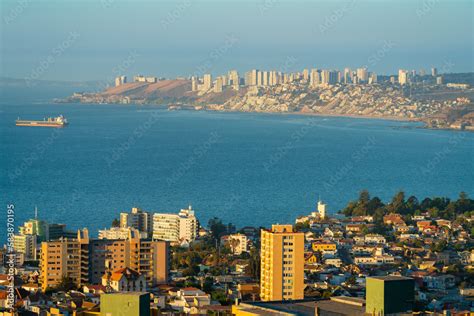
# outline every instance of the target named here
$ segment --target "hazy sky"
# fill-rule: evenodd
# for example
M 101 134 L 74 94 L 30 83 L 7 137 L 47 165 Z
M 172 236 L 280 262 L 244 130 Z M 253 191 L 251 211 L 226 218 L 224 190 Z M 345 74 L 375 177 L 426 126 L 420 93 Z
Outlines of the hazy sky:
M 116 0 L 72 1 L 2 0 L 0 6 L 1 16 L 1 76 L 21 78 L 63 80 L 102 80 L 123 73 L 130 76 L 137 73 L 168 77 L 206 72 L 218 74 L 234 68 L 241 72 L 253 68 L 291 71 L 306 68 L 337 68 L 366 66 L 380 74 L 395 73 L 398 68 L 417 69 L 435 66 L 443 72 L 458 72 L 473 71 L 473 1 L 440 0 L 374 1 L 355 0 L 345 1 L 294 1 L 272 0 L 242 1 L 195 1 L 191 0 L 163 1 L 124 1 Z

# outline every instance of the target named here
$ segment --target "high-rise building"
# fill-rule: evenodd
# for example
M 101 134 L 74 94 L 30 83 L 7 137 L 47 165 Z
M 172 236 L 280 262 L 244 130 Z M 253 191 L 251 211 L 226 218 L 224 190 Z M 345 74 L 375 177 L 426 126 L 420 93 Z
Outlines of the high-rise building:
M 400 85 L 404 85 L 408 83 L 409 83 L 409 78 L 408 71 L 401 69 L 400 68 L 398 75 L 398 81 Z
M 76 239 L 62 238 L 58 240 L 43 242 L 41 246 L 40 273 L 39 282 L 43 291 L 49 288 L 57 286 L 61 281 L 63 277 L 71 278 L 74 283 L 78 286 L 84 285 L 89 282 L 89 242 L 88 229 L 78 232 Z
M 278 84 L 279 83 L 278 80 L 278 75 L 276 71 L 270 71 L 269 76 L 269 84 L 270 86 L 274 86 Z
M 251 75 L 252 77 L 251 71 L 247 71 L 245 74 L 244 78 L 244 82 L 245 86 L 250 86 L 251 84 Z
M 77 234 L 66 230 L 66 224 L 56 224 L 54 223 L 50 224 L 45 221 L 36 218 L 29 220 L 19 227 L 19 233 L 14 236 L 14 248 L 17 253 L 21 253 L 24 257 L 25 260 L 38 260 L 39 258 L 40 249 L 39 249 L 41 242 L 45 241 L 58 239 L 62 237 L 69 238 L 74 238 Z
M 203 84 L 202 88 L 204 91 L 208 91 L 212 86 L 212 78 L 211 74 L 204 74 L 203 79 Z
M 352 72 L 350 68 L 345 68 L 344 70 L 343 77 L 342 81 L 346 84 L 351 83 L 352 81 Z
M 268 71 L 264 71 L 263 73 L 262 71 L 262 85 L 264 86 L 268 86 L 269 84 L 269 75 Z
M 240 84 L 239 79 L 239 75 L 237 71 L 238 70 L 230 70 L 228 74 L 229 83 L 228 84 L 233 86 L 238 85 Z
M 321 83 L 330 85 L 335 84 L 338 82 L 338 71 L 334 71 L 324 70 L 321 73 Z
M 308 69 L 304 69 L 303 72 L 303 80 L 306 82 L 310 81 L 309 80 L 309 75 L 310 77 L 309 72 L 309 70 Z
M 14 234 L 13 244 L 15 252 L 20 253 L 24 255 L 24 260 L 28 261 L 29 260 L 37 260 L 39 252 L 37 248 L 37 236 L 33 235 Z
M 260 72 L 256 69 L 252 69 L 250 73 L 251 73 L 250 78 L 250 84 L 251 86 L 255 86 L 257 85 L 258 77 L 258 72 Z
M 319 199 L 317 206 L 318 213 L 320 218 L 323 219 L 327 218 L 326 217 L 326 211 L 327 205 L 321 201 Z
M 197 236 L 198 226 L 199 226 L 194 211 L 190 205 L 188 209 L 182 209 L 179 214 L 159 213 L 155 213 L 153 216 L 153 239 L 164 240 L 169 241 L 174 244 L 186 244 L 195 240 Z
M 222 81 L 222 85 L 223 87 L 228 85 L 228 77 L 225 75 L 221 75 L 220 77 Z
M 115 78 L 115 86 L 119 86 L 125 84 L 127 81 L 126 76 L 119 76 Z
M 82 231 L 78 231 L 77 238 L 62 238 L 58 240 L 41 243 L 40 276 L 40 283 L 43 290 L 49 287 L 57 286 L 64 276 L 71 278 L 75 284 L 79 286 L 88 283 L 100 284 L 102 276 L 106 273 L 106 266 L 113 271 L 127 267 L 137 271 L 145 276 L 147 283 L 151 286 L 168 281 L 169 265 L 169 242 L 146 239 L 140 239 L 137 235 L 127 239 L 99 239 L 89 240 L 87 228 Z
M 141 239 L 137 236 L 133 236 L 128 239 L 95 239 L 90 241 L 89 246 L 89 282 L 95 284 L 100 283 L 102 277 L 106 272 L 106 266 L 112 271 L 124 268 L 130 268 L 144 275 L 149 286 L 153 286 L 157 284 L 168 282 L 169 264 L 169 243 L 165 241 L 146 239 Z
M 443 77 L 442 76 L 438 76 L 436 79 L 436 83 L 439 85 L 442 85 L 443 83 Z
M 367 83 L 368 81 L 368 73 L 367 68 L 358 68 L 356 72 L 358 78 L 360 83 Z
M 368 83 L 371 84 L 377 83 L 378 79 L 377 74 L 373 72 L 371 74 L 370 72 L 369 81 Z
M 152 225 L 152 214 L 144 211 L 137 207 L 133 207 L 130 213 L 126 213 L 124 212 L 120 213 L 120 227 L 124 228 L 128 228 L 128 227 L 137 229 L 138 231 L 146 233 L 149 236 L 151 236 L 153 226 Z
M 310 76 L 310 86 L 314 87 L 320 84 L 321 80 L 320 79 L 320 75 L 317 69 L 311 69 Z
M 257 71 L 257 86 L 262 86 L 263 84 L 263 72 L 261 71 Z
M 436 77 L 438 74 L 437 68 L 433 67 L 432 69 L 431 67 L 431 75 L 434 77 Z
M 49 225 L 46 221 L 40 220 L 36 219 L 31 219 L 25 222 L 24 221 L 24 225 L 19 227 L 19 234 L 22 235 L 33 235 L 37 236 L 38 240 L 38 242 L 45 241 L 49 239 Z
M 223 81 L 222 77 L 217 77 L 214 85 L 214 92 L 217 93 L 221 93 L 223 90 Z
M 198 82 L 195 76 L 192 76 L 191 79 L 192 91 L 197 91 L 198 89 Z
M 261 301 L 288 300 L 304 299 L 304 233 L 300 232 L 293 232 L 293 225 L 272 225 L 272 230 L 261 230 L 261 267 L 260 290 Z

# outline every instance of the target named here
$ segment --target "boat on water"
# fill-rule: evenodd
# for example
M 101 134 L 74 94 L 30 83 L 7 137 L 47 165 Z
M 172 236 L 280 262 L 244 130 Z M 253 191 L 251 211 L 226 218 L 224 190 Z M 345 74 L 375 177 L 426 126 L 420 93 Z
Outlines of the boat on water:
M 68 121 L 63 115 L 59 115 L 61 116 L 51 118 L 53 117 L 45 118 L 45 119 L 41 121 L 33 120 L 23 120 L 17 119 L 16 122 L 16 126 L 38 127 L 47 127 L 60 128 L 64 127 L 68 125 Z

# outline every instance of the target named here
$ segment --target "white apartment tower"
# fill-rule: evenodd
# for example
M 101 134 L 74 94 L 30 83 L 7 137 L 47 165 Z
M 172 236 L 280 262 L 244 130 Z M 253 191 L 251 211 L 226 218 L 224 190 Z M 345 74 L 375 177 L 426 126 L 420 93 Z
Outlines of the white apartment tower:
M 223 90 L 223 78 L 221 77 L 217 77 L 215 83 L 214 88 L 214 92 L 217 93 L 221 93 Z
M 404 85 L 408 83 L 409 82 L 408 71 L 400 69 L 398 75 L 398 81 L 400 85 Z
M 367 68 L 358 68 L 357 71 L 357 76 L 360 81 L 367 83 L 368 81 L 368 73 Z
M 136 228 L 139 232 L 146 233 L 148 236 L 151 235 L 152 229 L 152 217 L 150 213 L 141 210 L 140 208 L 134 207 L 129 214 L 124 212 L 120 213 L 120 228 Z
M 159 213 L 155 213 L 153 216 L 153 239 L 156 239 L 169 241 L 174 244 L 183 244 L 191 242 L 195 240 L 197 236 L 198 224 L 194 211 L 190 205 L 188 209 L 182 209 L 179 214 Z
M 318 202 L 317 208 L 319 215 L 320 219 L 325 219 L 326 217 L 326 209 L 327 205 L 320 200 Z
M 210 89 L 212 86 L 212 78 L 211 74 L 204 74 L 203 80 L 203 84 L 202 89 L 206 91 Z
M 311 69 L 310 76 L 310 84 L 313 88 L 314 87 L 321 83 L 320 77 L 320 73 L 319 75 L 318 69 Z

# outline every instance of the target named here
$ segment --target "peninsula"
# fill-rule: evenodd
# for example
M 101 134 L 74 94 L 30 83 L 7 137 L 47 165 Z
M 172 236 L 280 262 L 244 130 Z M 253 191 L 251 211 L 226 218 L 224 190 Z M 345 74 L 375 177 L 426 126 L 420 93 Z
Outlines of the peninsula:
M 252 69 L 241 78 L 235 69 L 214 78 L 209 74 L 171 79 L 137 75 L 129 83 L 126 76 L 120 76 L 115 79 L 115 85 L 96 93 L 78 92 L 67 98 L 55 101 L 70 103 L 159 104 L 167 106 L 171 111 L 180 109 L 275 113 L 288 113 L 316 115 L 363 117 L 421 121 L 431 128 L 444 128 L 474 131 L 474 107 L 472 101 L 474 94 L 472 86 L 474 79 L 473 73 L 448 74 L 439 74 L 436 68 L 431 69 L 431 75 L 421 71 L 399 70 L 398 76 L 379 76 L 363 67 L 353 71 L 346 67 L 344 71 L 311 69 L 290 73 Z

